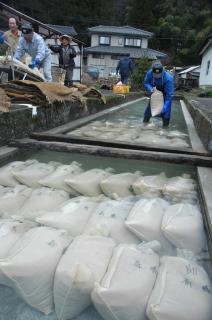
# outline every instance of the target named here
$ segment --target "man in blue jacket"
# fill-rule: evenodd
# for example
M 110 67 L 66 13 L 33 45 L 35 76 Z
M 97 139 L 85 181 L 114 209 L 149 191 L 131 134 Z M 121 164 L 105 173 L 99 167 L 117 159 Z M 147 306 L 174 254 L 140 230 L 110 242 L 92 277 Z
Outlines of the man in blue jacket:
M 132 60 L 128 57 L 121 58 L 117 66 L 116 71 L 117 76 L 119 72 L 121 79 L 122 84 L 128 84 L 128 79 L 131 72 L 132 74 L 133 68 Z
M 46 45 L 43 38 L 38 34 L 33 31 L 33 26 L 29 23 L 25 23 L 27 24 L 23 24 L 21 28 L 22 34 L 20 38 L 19 43 L 14 56 L 17 60 L 21 60 L 25 53 L 29 54 L 32 58 L 32 62 L 29 66 L 31 69 L 38 68 L 42 67 L 43 69 L 44 77 L 47 82 L 51 82 L 52 80 L 51 69 L 51 52 L 47 46 Z
M 144 85 L 147 91 L 151 93 L 153 93 L 156 89 L 161 91 L 162 93 L 163 91 L 164 100 L 164 104 L 160 117 L 162 117 L 164 127 L 169 125 L 171 114 L 171 105 L 174 92 L 174 82 L 173 78 L 168 71 L 164 70 L 162 65 L 160 62 L 156 62 L 152 64 L 152 69 L 148 70 L 145 76 L 144 81 Z M 149 103 L 145 111 L 144 116 L 144 122 L 149 122 L 149 121 L 151 117 L 151 112 L 150 103 Z

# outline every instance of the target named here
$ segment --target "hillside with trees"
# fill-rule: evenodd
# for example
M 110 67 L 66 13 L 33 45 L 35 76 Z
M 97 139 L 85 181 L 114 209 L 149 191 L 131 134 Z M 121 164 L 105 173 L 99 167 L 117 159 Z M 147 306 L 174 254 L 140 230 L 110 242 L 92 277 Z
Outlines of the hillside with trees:
M 17 1 L 11 0 L 6 0 L 1 2 L 3 2 L 45 23 L 59 24 L 64 25 L 73 25 L 77 31 L 80 39 L 84 41 L 89 45 L 89 40 L 86 29 L 89 27 L 101 24 L 104 25 L 128 25 L 154 32 L 156 36 L 150 42 L 150 47 L 168 53 L 172 58 L 172 63 L 180 65 L 191 65 L 199 62 L 197 51 L 204 39 L 212 30 L 212 0 L 162 0 L 157 2 L 153 0 L 94 0 L 21 0 Z

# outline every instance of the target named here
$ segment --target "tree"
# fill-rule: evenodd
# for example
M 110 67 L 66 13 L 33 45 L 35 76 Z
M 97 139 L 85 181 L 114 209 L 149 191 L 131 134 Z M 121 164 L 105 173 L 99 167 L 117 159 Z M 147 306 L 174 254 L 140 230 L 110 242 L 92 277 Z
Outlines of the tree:
M 134 89 L 143 89 L 144 87 L 143 85 L 144 77 L 147 71 L 151 66 L 151 62 L 149 61 L 147 57 L 139 59 L 135 62 L 134 70 L 131 79 L 131 84 Z

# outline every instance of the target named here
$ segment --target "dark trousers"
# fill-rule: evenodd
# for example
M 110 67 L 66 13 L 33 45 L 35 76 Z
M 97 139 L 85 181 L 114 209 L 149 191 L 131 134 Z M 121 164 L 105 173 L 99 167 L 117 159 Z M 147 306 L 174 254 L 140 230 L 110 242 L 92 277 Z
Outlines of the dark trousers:
M 64 85 L 68 87 L 73 86 L 73 67 L 65 67 L 63 68 L 67 71 L 66 72 L 65 78 Z
M 122 84 L 123 84 L 127 85 L 128 83 L 128 78 L 129 76 L 125 74 L 120 74 L 121 78 L 121 80 Z
M 168 126 L 170 121 L 171 113 L 171 107 L 167 112 L 162 115 L 159 115 L 159 117 L 162 117 L 163 125 L 164 126 Z M 149 103 L 145 111 L 144 116 L 143 122 L 147 123 L 147 121 L 148 123 L 151 117 L 152 117 L 150 103 Z

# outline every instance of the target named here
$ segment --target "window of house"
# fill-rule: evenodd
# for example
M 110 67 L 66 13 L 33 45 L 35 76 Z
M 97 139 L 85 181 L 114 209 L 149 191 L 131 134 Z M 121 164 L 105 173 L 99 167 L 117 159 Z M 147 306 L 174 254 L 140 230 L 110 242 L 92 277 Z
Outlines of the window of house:
M 123 44 L 123 40 L 124 39 L 120 38 L 118 40 L 118 45 L 122 46 Z
M 124 57 L 122 56 L 124 55 L 117 55 L 113 54 L 115 55 L 111 55 L 111 59 L 114 60 L 119 60 Z
M 102 45 L 110 45 L 110 36 L 100 36 L 99 39 L 99 44 Z
M 141 39 L 131 38 L 125 38 L 125 46 L 137 47 L 141 47 Z
M 104 55 L 100 53 L 93 53 L 92 56 L 93 58 L 98 59 L 104 59 Z
M 210 74 L 209 73 L 210 67 L 210 60 L 207 61 L 206 70 L 206 75 Z

